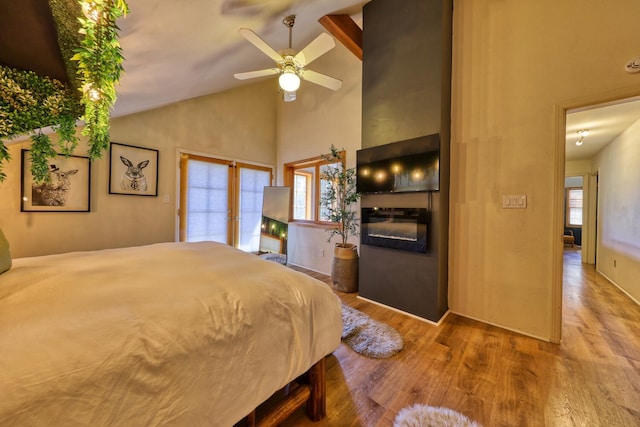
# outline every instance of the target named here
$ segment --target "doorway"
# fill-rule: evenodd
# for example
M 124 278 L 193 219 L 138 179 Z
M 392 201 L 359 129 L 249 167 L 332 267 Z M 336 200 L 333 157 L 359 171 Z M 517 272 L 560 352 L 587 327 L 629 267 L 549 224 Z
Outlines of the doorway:
M 218 241 L 248 252 L 258 251 L 259 248 L 264 187 L 272 185 L 272 168 L 229 160 L 186 153 L 181 153 L 179 185 L 180 189 L 179 228 L 179 241 L 191 242 L 198 241 Z
M 558 170 L 563 172 L 556 177 L 558 207 L 554 229 L 561 234 L 565 226 L 565 182 L 566 176 L 578 175 L 584 177 L 584 223 L 582 239 L 583 263 L 596 264 L 597 270 L 601 270 L 598 263 L 603 262 L 599 244 L 603 237 L 601 232 L 602 222 L 598 216 L 603 214 L 600 207 L 604 193 L 600 183 L 602 176 L 599 166 L 604 148 L 614 140 L 618 140 L 622 133 L 640 120 L 640 98 L 637 93 L 622 94 L 606 99 L 593 99 L 570 105 L 561 106 L 558 110 L 558 123 L 562 124 L 558 129 L 558 144 L 562 145 L 564 157 L 558 156 Z M 556 309 L 553 314 L 552 323 L 553 327 L 552 342 L 559 342 L 561 337 L 562 319 L 562 285 L 564 244 L 558 242 L 558 251 L 554 253 L 555 277 L 552 303 Z M 609 164 L 607 171 L 613 169 Z M 618 215 L 610 212 L 612 217 Z

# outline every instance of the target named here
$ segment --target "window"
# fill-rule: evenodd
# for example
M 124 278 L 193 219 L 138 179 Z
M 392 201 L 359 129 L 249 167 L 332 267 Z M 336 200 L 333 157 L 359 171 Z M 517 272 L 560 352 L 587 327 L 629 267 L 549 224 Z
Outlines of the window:
M 306 170 L 296 170 L 294 173 L 293 198 L 293 220 L 312 220 L 312 204 L 311 202 L 313 194 L 314 171 Z
M 339 167 L 339 162 L 330 163 L 321 156 L 313 158 L 285 164 L 285 185 L 291 187 L 292 208 L 291 217 L 293 221 L 316 223 L 322 224 L 328 222 L 328 214 L 320 206 L 319 201 L 330 186 L 331 184 L 322 178 L 324 169 L 332 167 Z M 342 151 L 341 154 L 344 162 L 345 155 Z
M 566 227 L 581 227 L 583 222 L 582 214 L 583 208 L 583 188 L 566 188 Z

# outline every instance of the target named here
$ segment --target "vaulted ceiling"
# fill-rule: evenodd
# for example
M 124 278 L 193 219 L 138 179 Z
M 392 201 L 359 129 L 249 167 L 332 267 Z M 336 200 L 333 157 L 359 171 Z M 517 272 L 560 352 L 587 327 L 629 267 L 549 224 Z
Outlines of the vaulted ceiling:
M 237 30 L 242 27 L 250 28 L 277 50 L 288 46 L 288 31 L 282 22 L 284 17 L 295 13 L 296 21 L 293 31 L 293 49 L 300 50 L 323 31 L 330 31 L 336 36 L 340 28 L 331 29 L 331 25 L 341 26 L 339 22 L 317 22 L 326 15 L 343 15 L 362 26 L 362 8 L 369 0 L 275 0 L 267 2 L 256 0 L 129 0 L 131 14 L 118 22 L 125 61 L 113 115 L 115 117 L 155 108 L 182 100 L 210 94 L 253 82 L 234 80 L 233 73 L 272 67 L 272 61 L 239 35 Z M 68 78 L 57 42 L 56 32 L 48 0 L 0 0 L 0 64 L 20 69 L 27 69 L 67 82 Z M 566 139 L 568 160 L 589 158 L 629 126 L 640 118 L 640 101 L 628 102 L 572 112 L 567 117 Z M 581 128 L 592 131 L 582 146 L 576 148 L 577 133 Z

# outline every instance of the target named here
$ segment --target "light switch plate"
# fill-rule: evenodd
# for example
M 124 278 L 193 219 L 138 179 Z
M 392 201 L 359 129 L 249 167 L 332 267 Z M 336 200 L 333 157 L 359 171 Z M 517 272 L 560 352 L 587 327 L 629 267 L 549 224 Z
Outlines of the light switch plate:
M 525 209 L 527 206 L 527 195 L 502 195 L 502 205 L 503 209 Z

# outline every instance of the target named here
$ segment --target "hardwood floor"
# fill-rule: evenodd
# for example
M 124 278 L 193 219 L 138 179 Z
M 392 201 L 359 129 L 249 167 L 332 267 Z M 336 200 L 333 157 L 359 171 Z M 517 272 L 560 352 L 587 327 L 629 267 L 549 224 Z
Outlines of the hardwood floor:
M 451 314 L 438 327 L 358 299 L 355 294 L 337 293 L 344 302 L 397 329 L 405 338 L 405 348 L 392 358 L 379 360 L 363 357 L 342 344 L 327 361 L 327 417 L 319 423 L 310 422 L 300 410 L 282 426 L 391 426 L 397 413 L 409 404 L 420 403 L 454 409 L 487 426 L 640 426 L 640 307 L 595 271 L 594 266 L 581 264 L 578 250 L 567 250 L 565 254 L 562 344 L 554 345 Z M 329 277 L 305 270 L 309 274 L 330 284 Z

